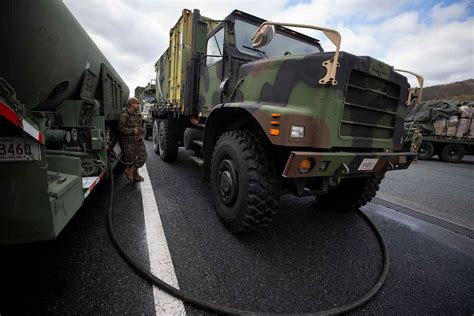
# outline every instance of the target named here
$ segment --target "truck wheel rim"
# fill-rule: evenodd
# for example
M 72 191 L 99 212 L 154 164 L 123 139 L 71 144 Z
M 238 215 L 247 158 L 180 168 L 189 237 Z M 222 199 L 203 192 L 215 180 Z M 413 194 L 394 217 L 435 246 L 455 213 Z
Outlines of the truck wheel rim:
M 458 148 L 455 147 L 451 148 L 448 152 L 448 156 L 452 159 L 457 159 L 459 157 L 460 151 Z
M 239 183 L 233 160 L 226 159 L 221 161 L 219 165 L 218 174 L 219 194 L 220 198 L 225 205 L 230 205 L 234 204 L 237 197 Z

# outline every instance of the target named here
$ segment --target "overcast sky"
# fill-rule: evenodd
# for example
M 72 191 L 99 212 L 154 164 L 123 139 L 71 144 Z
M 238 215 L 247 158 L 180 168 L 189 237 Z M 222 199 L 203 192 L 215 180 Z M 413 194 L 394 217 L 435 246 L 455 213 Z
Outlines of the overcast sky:
M 342 34 L 342 50 L 359 55 L 368 55 L 379 59 L 398 68 L 411 70 L 425 76 L 425 85 L 445 83 L 474 78 L 474 1 L 434 1 L 412 0 L 405 1 L 387 0 L 260 0 L 244 1 L 224 0 L 214 1 L 103 0 L 64 0 L 65 3 L 129 86 L 132 95 L 136 86 L 146 84 L 150 79 L 155 78 L 154 64 L 167 47 L 170 28 L 174 25 L 181 14 L 182 9 L 200 9 L 202 15 L 216 19 L 222 19 L 234 9 L 238 9 L 268 20 L 304 23 L 335 28 Z M 324 49 L 330 52 L 334 49 L 321 33 L 298 29 L 302 32 L 321 39 Z

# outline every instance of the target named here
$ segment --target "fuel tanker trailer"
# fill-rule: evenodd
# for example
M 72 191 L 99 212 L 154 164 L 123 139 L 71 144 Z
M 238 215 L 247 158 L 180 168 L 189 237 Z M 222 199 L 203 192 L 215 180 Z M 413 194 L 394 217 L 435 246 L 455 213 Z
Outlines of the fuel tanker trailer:
M 117 128 L 119 115 L 129 95 L 129 90 L 125 83 L 64 4 L 60 1 L 0 1 L 2 50 L 0 66 L 0 245 L 54 239 L 78 210 L 98 182 L 107 177 L 118 161 L 120 147 L 117 141 Z

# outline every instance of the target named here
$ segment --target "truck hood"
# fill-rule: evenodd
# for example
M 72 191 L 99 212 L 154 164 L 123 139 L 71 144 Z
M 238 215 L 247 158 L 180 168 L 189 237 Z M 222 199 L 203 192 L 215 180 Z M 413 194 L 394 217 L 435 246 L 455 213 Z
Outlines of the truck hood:
M 257 109 L 253 113 L 257 120 L 261 120 L 263 108 L 272 113 L 281 113 L 282 117 L 291 117 L 290 125 L 300 121 L 309 126 L 307 132 L 319 140 L 312 142 L 317 145 L 300 143 L 301 146 L 325 148 L 346 147 L 371 148 L 391 148 L 397 150 L 401 148 L 403 133 L 403 127 L 409 86 L 406 77 L 396 72 L 393 67 L 368 56 L 357 56 L 341 51 L 336 77 L 337 85 L 326 85 L 318 83 L 326 74 L 326 69 L 322 63 L 334 57 L 332 52 L 258 60 L 242 65 L 237 78 L 238 86 L 231 102 L 251 104 Z
M 258 97 L 255 101 L 276 104 L 286 105 L 295 86 L 298 84 L 304 83 L 311 87 L 328 89 L 329 88 L 345 92 L 349 79 L 349 75 L 352 70 L 357 70 L 382 79 L 388 81 L 393 82 L 402 87 L 403 91 L 407 90 L 409 86 L 406 77 L 394 71 L 393 67 L 371 57 L 367 56 L 356 56 L 346 52 L 341 52 L 339 59 L 340 68 L 338 67 L 336 75 L 337 85 L 333 86 L 319 84 L 319 80 L 326 75 L 326 68 L 321 64 L 334 56 L 334 52 L 326 52 L 317 54 L 303 55 L 285 56 L 277 58 L 262 59 L 247 63 L 241 66 L 239 70 L 239 80 L 252 80 L 252 78 L 265 78 L 265 82 L 261 87 L 260 93 Z M 250 101 L 247 97 L 244 101 Z

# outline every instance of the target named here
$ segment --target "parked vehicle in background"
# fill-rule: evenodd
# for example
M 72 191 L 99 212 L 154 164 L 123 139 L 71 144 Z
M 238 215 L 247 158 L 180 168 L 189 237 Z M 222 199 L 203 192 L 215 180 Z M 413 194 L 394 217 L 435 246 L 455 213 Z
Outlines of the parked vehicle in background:
M 418 159 L 422 160 L 431 158 L 436 154 L 441 161 L 450 162 L 460 162 L 465 155 L 470 155 L 474 154 L 474 102 L 470 101 L 461 101 L 447 100 L 445 101 L 432 101 L 424 102 L 411 109 L 406 118 L 406 123 L 407 137 L 405 141 L 407 147 L 411 142 L 411 138 L 415 129 L 421 130 L 422 136 L 422 142 L 419 147 L 418 154 Z
M 152 135 L 153 119 L 153 113 L 150 112 L 150 110 L 153 110 L 156 102 L 156 87 L 155 80 L 153 79 L 144 87 L 139 87 L 141 86 L 136 87 L 135 92 L 135 97 L 139 99 L 140 103 L 140 109 L 143 121 L 142 134 L 144 139 L 148 139 Z

